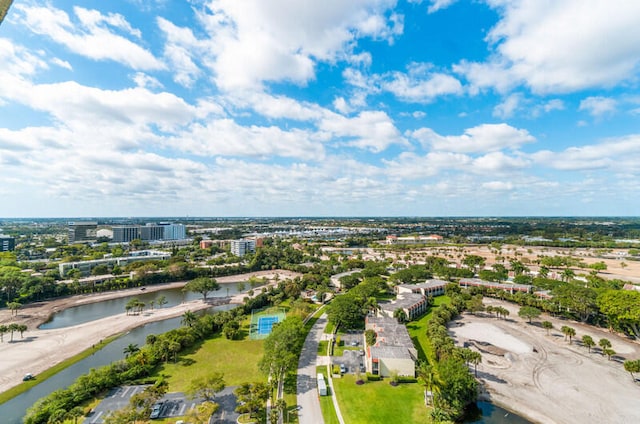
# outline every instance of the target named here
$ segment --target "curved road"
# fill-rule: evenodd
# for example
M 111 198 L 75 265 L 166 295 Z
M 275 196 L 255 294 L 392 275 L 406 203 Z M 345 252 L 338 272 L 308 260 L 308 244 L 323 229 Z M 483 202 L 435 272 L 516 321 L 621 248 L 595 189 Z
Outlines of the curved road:
M 326 314 L 323 314 L 312 327 L 305 340 L 299 360 L 298 368 L 297 387 L 297 403 L 300 408 L 298 412 L 299 420 L 299 424 L 318 424 L 324 422 L 322 415 L 318 396 L 316 379 L 317 375 L 316 370 L 318 344 L 322 337 L 327 321 Z

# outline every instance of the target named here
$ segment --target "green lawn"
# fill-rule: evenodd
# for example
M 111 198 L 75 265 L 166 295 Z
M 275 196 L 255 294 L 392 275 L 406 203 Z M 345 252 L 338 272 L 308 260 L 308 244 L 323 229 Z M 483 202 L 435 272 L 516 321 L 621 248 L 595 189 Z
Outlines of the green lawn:
M 376 424 L 430 422 L 428 411 L 423 402 L 423 389 L 421 385 L 413 383 L 403 384 L 394 387 L 389 384 L 389 380 L 374 382 L 368 382 L 362 385 L 355 385 L 355 376 L 348 374 L 342 378 L 333 380 L 338 400 L 345 423 L 354 424 L 360 423 L 367 424 Z
M 450 303 L 451 299 L 446 296 L 439 296 L 434 298 L 434 302 L 428 313 L 416 321 L 409 322 L 406 326 L 414 345 L 418 351 L 419 359 L 423 360 L 427 359 L 424 353 L 424 346 L 426 346 L 427 337 L 426 334 L 427 323 L 431 317 L 433 311 L 438 305 Z
M 325 381 L 327 385 L 328 396 L 319 396 L 321 410 L 325 424 L 339 424 L 332 398 L 331 394 L 331 390 L 328 384 L 327 373 L 327 366 L 317 366 L 316 369 L 316 373 L 321 373 L 325 377 Z
M 187 389 L 193 379 L 216 372 L 224 373 L 224 379 L 227 386 L 234 386 L 245 382 L 266 381 L 266 376 L 259 372 L 257 364 L 263 354 L 263 340 L 228 340 L 223 335 L 218 335 L 206 341 L 196 350 L 186 354 L 180 355 L 177 364 L 170 362 L 161 366 L 156 375 L 166 375 L 170 391 L 183 391 Z

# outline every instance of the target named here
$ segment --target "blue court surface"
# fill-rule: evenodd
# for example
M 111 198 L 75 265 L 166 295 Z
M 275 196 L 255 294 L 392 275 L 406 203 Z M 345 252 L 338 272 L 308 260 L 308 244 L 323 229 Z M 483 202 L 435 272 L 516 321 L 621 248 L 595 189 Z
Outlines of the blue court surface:
M 274 316 L 268 316 L 266 317 L 260 317 L 258 320 L 258 334 L 263 335 L 270 334 L 272 330 L 273 325 L 278 322 L 278 317 Z

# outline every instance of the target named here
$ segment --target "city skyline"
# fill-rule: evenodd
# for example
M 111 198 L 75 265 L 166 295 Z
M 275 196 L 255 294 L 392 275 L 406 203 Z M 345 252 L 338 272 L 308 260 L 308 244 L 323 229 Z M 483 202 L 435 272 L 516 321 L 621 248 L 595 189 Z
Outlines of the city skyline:
M 111 217 L 372 216 L 636 216 L 640 207 L 640 174 L 640 34 L 637 30 L 640 3 L 619 1 L 406 0 L 309 1 L 275 0 L 152 1 L 126 0 L 76 2 L 60 0 L 43 3 L 30 0 L 13 4 L 0 28 L 0 158 L 2 217 Z

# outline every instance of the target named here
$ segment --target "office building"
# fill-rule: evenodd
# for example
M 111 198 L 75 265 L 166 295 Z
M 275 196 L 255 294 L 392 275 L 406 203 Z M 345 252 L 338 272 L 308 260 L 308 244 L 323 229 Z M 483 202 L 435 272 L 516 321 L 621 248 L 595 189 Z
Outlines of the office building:
M 97 237 L 97 222 L 93 221 L 78 221 L 74 222 L 68 222 L 68 243 L 71 244 L 76 243 L 96 241 Z
M 15 247 L 15 238 L 7 236 L 1 235 L 0 236 L 0 252 L 14 251 Z
M 112 226 L 113 234 L 113 241 L 117 243 L 125 243 L 130 242 L 135 239 L 139 239 L 141 238 L 139 225 L 123 225 L 119 226 Z
M 163 235 L 162 240 L 182 240 L 186 238 L 186 229 L 183 224 L 163 223 L 162 222 L 158 224 L 163 228 Z
M 231 253 L 237 256 L 241 257 L 248 253 L 252 253 L 255 252 L 256 246 L 256 241 L 252 239 L 241 239 L 239 240 L 232 240 L 230 245 L 231 249 Z

